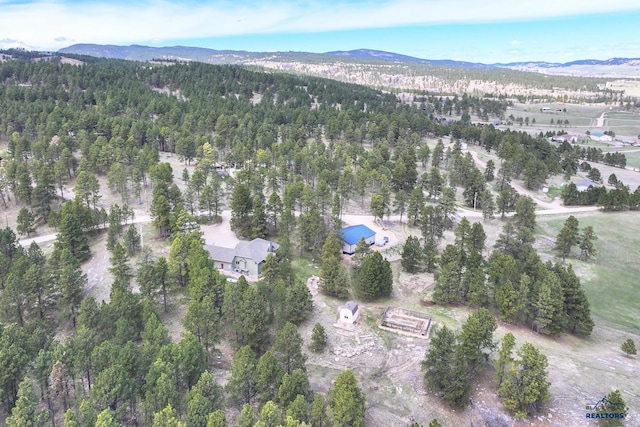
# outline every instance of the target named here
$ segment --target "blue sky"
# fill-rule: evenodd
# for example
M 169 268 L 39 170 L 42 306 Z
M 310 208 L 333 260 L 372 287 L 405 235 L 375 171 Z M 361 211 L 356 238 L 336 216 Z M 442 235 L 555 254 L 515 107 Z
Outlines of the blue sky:
M 640 1 L 636 0 L 387 0 L 332 1 L 328 0 L 282 1 L 240 0 L 206 1 L 190 0 L 178 2 L 170 0 L 125 1 L 39 0 L 0 0 L 0 48 L 19 47 L 36 50 L 55 50 L 76 43 L 165 46 L 180 45 L 251 51 L 299 51 L 320 52 L 366 48 L 384 50 L 429 59 L 450 59 L 489 63 L 536 60 L 562 62 L 589 58 L 640 57 Z

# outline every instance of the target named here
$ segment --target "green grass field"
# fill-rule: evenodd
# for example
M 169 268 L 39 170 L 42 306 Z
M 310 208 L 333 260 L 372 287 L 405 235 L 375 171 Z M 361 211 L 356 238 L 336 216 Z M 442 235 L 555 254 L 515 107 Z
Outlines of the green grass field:
M 302 257 L 294 256 L 291 262 L 292 268 L 293 271 L 297 280 L 305 281 L 311 276 L 320 274 L 319 261 L 318 259 L 316 263 L 312 262 L 310 257 Z
M 597 323 L 602 320 L 614 328 L 636 333 L 640 332 L 640 299 L 637 295 L 640 291 L 640 268 L 638 244 L 640 233 L 640 214 L 635 212 L 597 214 L 592 216 L 578 216 L 581 228 L 591 225 L 600 239 L 596 242 L 597 254 L 595 260 L 584 262 L 577 259 L 579 249 L 575 247 L 573 258 L 566 260 L 574 265 L 574 269 L 581 278 L 581 282 L 590 301 L 592 313 Z M 555 238 L 566 219 L 553 219 L 540 216 L 537 220 L 541 233 Z M 552 250 L 546 250 L 545 253 L 552 254 Z

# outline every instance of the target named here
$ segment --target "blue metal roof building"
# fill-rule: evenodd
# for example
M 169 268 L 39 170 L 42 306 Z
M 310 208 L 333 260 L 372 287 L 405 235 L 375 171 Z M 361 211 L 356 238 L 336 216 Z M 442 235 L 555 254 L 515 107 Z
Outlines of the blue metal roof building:
M 343 252 L 348 254 L 352 254 L 355 252 L 355 248 L 360 239 L 364 238 L 369 245 L 375 244 L 375 238 L 376 232 L 364 225 L 360 224 L 346 227 L 342 229 L 340 237 L 344 241 Z

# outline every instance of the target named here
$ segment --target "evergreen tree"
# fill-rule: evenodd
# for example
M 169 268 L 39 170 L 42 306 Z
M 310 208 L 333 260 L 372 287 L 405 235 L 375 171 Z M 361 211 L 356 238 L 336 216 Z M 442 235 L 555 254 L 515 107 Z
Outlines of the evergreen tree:
M 431 346 L 425 355 L 425 359 L 421 362 L 422 368 L 425 372 L 424 378 L 426 383 L 431 390 L 437 393 L 445 392 L 451 387 L 452 375 L 452 368 L 455 356 L 456 337 L 453 331 L 443 325 L 441 328 L 437 329 L 431 341 Z
M 186 427 L 186 424 L 180 421 L 175 409 L 170 405 L 166 405 L 161 411 L 154 414 L 153 419 L 152 427 Z
M 311 294 L 306 284 L 301 282 L 299 282 L 286 289 L 286 296 L 284 308 L 286 320 L 296 325 L 299 325 L 309 318 L 313 310 L 313 303 Z
M 321 324 L 317 323 L 313 327 L 311 339 L 312 341 L 310 348 L 315 352 L 323 352 L 327 344 L 327 335 L 324 328 Z
M 168 190 L 163 191 L 159 185 L 154 188 L 152 202 L 150 209 L 154 225 L 162 237 L 167 237 L 171 232 L 171 224 L 170 217 L 172 210 L 169 200 L 165 194 Z
M 259 290 L 254 286 L 249 286 L 245 291 L 242 297 L 242 301 L 238 313 L 239 317 L 238 342 L 239 345 L 250 345 L 254 351 L 259 352 L 263 351 L 268 340 L 269 325 L 268 318 L 269 316 L 267 303 Z
M 563 261 L 570 255 L 572 247 L 578 243 L 579 239 L 579 221 L 573 216 L 569 216 L 556 238 L 555 250 L 558 252 Z
M 283 414 L 281 409 L 272 401 L 268 401 L 261 409 L 259 415 L 260 422 L 256 424 L 261 426 L 268 427 L 277 427 L 282 425 L 283 418 Z
M 637 352 L 634 340 L 630 338 L 626 340 L 625 340 L 621 346 L 621 350 L 627 355 L 629 356 L 636 355 Z
M 309 423 L 313 426 L 321 427 L 325 427 L 330 426 L 330 422 L 329 418 L 327 414 L 327 403 L 323 394 L 319 393 L 315 393 L 311 408 L 309 415 Z
M 252 406 L 248 404 L 244 404 L 241 410 L 236 419 L 236 423 L 238 424 L 238 427 L 253 427 L 256 421 L 256 417 Z
M 95 208 L 100 197 L 100 186 L 98 180 L 92 173 L 83 170 L 78 173 L 76 180 L 76 185 L 74 189 L 75 198 L 80 204 L 84 204 L 86 208 Z
M 558 296 L 562 294 L 562 287 L 558 275 L 552 271 L 548 271 L 545 275 L 538 292 L 538 297 L 535 303 L 535 316 L 534 327 L 537 332 L 549 335 L 556 335 L 563 331 L 566 326 L 567 319 L 564 310 L 564 301 Z
M 583 336 L 588 336 L 592 331 L 594 324 L 591 318 L 589 302 L 581 286 L 580 280 L 575 273 L 571 265 L 567 266 L 566 269 L 563 265 L 555 264 L 553 269 L 560 279 L 563 293 L 564 312 L 568 328 L 570 332 Z
M 602 404 L 598 406 L 597 411 L 598 413 L 603 414 L 611 413 L 624 414 L 622 418 L 599 418 L 599 426 L 605 427 L 624 426 L 626 422 L 625 420 L 628 414 L 629 409 L 621 394 L 620 390 L 617 389 L 612 391 L 605 396 L 605 400 Z
M 580 260 L 587 260 L 595 256 L 597 252 L 595 248 L 594 241 L 598 240 L 598 238 L 594 231 L 592 226 L 588 226 L 583 229 L 580 238 L 579 236 L 578 244 L 581 251 L 580 256 Z
M 321 284 L 321 291 L 327 295 L 339 298 L 345 298 L 348 294 L 348 289 L 346 269 L 342 263 L 341 251 L 342 253 L 342 244 L 336 233 L 329 233 L 322 250 L 322 262 L 320 274 L 322 279 Z
M 424 207 L 424 196 L 422 188 L 418 186 L 411 191 L 408 202 L 407 214 L 409 225 L 415 225 L 419 223 L 420 215 Z
M 251 223 L 251 214 L 253 210 L 253 204 L 249 188 L 244 184 L 240 183 L 236 183 L 233 193 L 231 203 L 232 216 L 231 217 L 231 227 L 241 236 L 248 236 L 250 231 Z
M 403 247 L 402 253 L 401 264 L 403 269 L 409 273 L 414 273 L 419 272 L 422 264 L 423 254 L 421 246 L 418 238 L 414 236 L 409 236 L 406 241 Z
M 495 296 L 498 307 L 500 319 L 505 322 L 510 323 L 515 323 L 520 310 L 522 310 L 522 302 L 518 293 L 512 284 L 510 280 L 506 280 L 497 290 Z
M 34 214 L 29 210 L 25 207 L 20 209 L 17 218 L 17 224 L 16 229 L 18 234 L 22 235 L 26 234 L 28 238 L 32 232 L 36 232 L 36 219 Z
M 337 378 L 329 392 L 329 400 L 328 405 L 331 409 L 334 427 L 361 427 L 365 425 L 365 396 L 357 384 L 357 379 L 351 370 L 345 370 Z
M 514 361 L 512 354 L 512 352 L 515 346 L 515 339 L 514 335 L 510 331 L 503 336 L 500 347 L 498 351 L 498 358 L 494 361 L 496 372 L 496 378 L 498 381 L 498 385 L 499 387 L 502 383 L 506 373 L 506 370 L 510 368 Z
M 440 304 L 456 304 L 461 302 L 463 294 L 462 285 L 464 262 L 464 255 L 460 248 L 455 245 L 447 245 L 441 255 L 440 260 L 440 267 L 435 276 L 435 288 L 433 294 L 433 301 Z
M 497 212 L 501 214 L 501 218 L 504 219 L 506 213 L 511 212 L 515 209 L 515 206 L 518 196 L 517 192 L 510 186 L 505 189 L 500 191 L 496 199 L 496 206 Z
M 307 398 L 310 394 L 310 387 L 308 377 L 305 371 L 301 369 L 296 369 L 289 374 L 284 373 L 281 384 L 278 390 L 278 401 L 282 403 L 285 407 L 294 400 L 299 394 Z
M 484 175 L 486 181 L 493 181 L 495 177 L 495 165 L 494 161 L 490 159 L 490 160 L 487 161 L 485 170 Z
M 271 194 L 267 202 L 266 210 L 267 210 L 268 217 L 274 229 L 278 230 L 278 222 L 283 210 L 283 204 L 281 199 L 277 192 L 273 191 Z
M 351 257 L 354 270 L 356 271 L 356 274 L 360 269 L 363 261 L 365 257 L 371 253 L 371 248 L 369 244 L 365 240 L 362 236 L 358 242 L 357 242 L 354 254 Z
M 260 396 L 260 401 L 263 403 L 277 398 L 278 391 L 281 384 L 284 373 L 284 369 L 278 360 L 277 360 L 272 351 L 267 351 L 262 355 L 258 361 L 256 369 L 256 384 L 257 390 Z
M 377 219 L 382 220 L 385 213 L 387 209 L 388 203 L 382 194 L 377 194 L 372 197 L 370 204 L 371 214 Z
M 267 237 L 268 233 L 267 226 L 267 215 L 264 202 L 264 197 L 261 195 L 257 195 L 259 196 L 254 197 L 252 206 L 253 208 L 251 237 L 256 238 L 263 238 Z
M 119 427 L 121 423 L 119 423 L 114 415 L 113 411 L 108 408 L 98 414 L 94 427 Z
M 271 350 L 273 351 L 274 355 L 284 368 L 285 373 L 289 374 L 296 369 L 306 370 L 305 364 L 306 358 L 302 351 L 303 340 L 299 334 L 297 328 L 294 324 L 287 322 L 277 333 Z
M 124 283 L 128 284 L 133 274 L 129 265 L 129 257 L 125 248 L 119 243 L 115 243 L 117 244 L 113 247 L 111 259 L 110 257 L 111 266 L 109 270 L 114 277 L 116 281 L 120 280 Z
M 549 388 L 550 384 L 547 378 L 547 368 L 548 364 L 546 356 L 530 343 L 525 343 L 517 353 L 520 359 L 516 360 L 507 371 L 498 390 L 498 394 L 503 400 L 504 406 L 518 418 L 524 418 L 530 415 L 535 415 L 540 406 L 549 399 Z
M 468 364 L 474 368 L 488 360 L 489 355 L 495 347 L 493 340 L 493 333 L 497 327 L 496 321 L 490 312 L 485 308 L 480 308 L 473 313 L 463 324 L 458 338 L 465 358 Z M 488 353 L 483 352 L 488 350 Z
M 6 419 L 7 426 L 12 427 L 31 427 L 37 425 L 38 418 L 36 414 L 37 400 L 32 390 L 32 386 L 31 381 L 26 377 L 20 384 L 18 390 L 18 397 L 15 405 L 11 411 L 11 416 Z
M 141 237 L 135 225 L 130 225 L 125 233 L 124 240 L 124 245 L 127 253 L 130 258 L 138 254 L 142 250 L 141 243 Z
M 256 356 L 251 347 L 246 345 L 238 350 L 234 356 L 230 379 L 226 387 L 227 391 L 236 403 L 250 404 L 253 398 L 257 394 L 256 379 Z
M 209 414 L 223 407 L 223 391 L 222 386 L 218 385 L 213 375 L 207 371 L 203 371 L 198 381 L 189 391 L 187 395 L 187 418 L 189 426 L 200 427 L 204 427 L 208 425 Z
M 382 297 L 387 297 L 391 295 L 392 290 L 393 278 L 390 264 L 387 260 L 383 258 L 380 252 L 374 251 L 364 259 L 356 280 L 356 291 L 359 296 L 366 300 L 373 300 Z
M 59 214 L 58 233 L 55 244 L 55 246 L 61 249 L 68 248 L 75 258 L 81 261 L 87 259 L 90 255 L 90 250 L 87 236 L 84 234 L 85 224 L 82 207 L 73 201 L 68 201 L 63 204 Z
M 81 427 L 81 425 L 72 409 L 67 409 L 67 410 L 64 415 L 63 427 Z
M 207 422 L 206 427 L 227 427 L 228 425 L 226 418 L 226 413 L 221 410 L 217 410 L 209 414 Z
M 521 196 L 517 198 L 515 205 L 515 212 L 513 219 L 515 227 L 519 230 L 524 228 L 533 231 L 536 225 L 536 217 L 535 213 L 536 205 L 532 198 L 526 196 Z
M 59 260 L 55 274 L 55 285 L 60 293 L 60 302 L 65 312 L 65 317 L 71 319 L 74 327 L 76 326 L 76 319 L 78 311 L 82 301 L 82 296 L 87 283 L 87 276 L 82 272 L 79 261 L 72 255 L 70 250 L 65 248 L 60 251 Z
M 308 420 L 308 403 L 303 395 L 297 395 L 295 399 L 287 406 L 286 411 L 286 415 L 292 419 L 301 422 L 306 423 Z

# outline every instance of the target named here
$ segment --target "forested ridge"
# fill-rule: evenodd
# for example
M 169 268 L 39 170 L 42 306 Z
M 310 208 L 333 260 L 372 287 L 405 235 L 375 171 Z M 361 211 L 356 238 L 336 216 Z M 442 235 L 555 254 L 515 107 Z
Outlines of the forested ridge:
M 83 65 L 69 65 L 55 58 L 48 61 L 12 60 L 0 63 L 0 136 L 8 145 L 0 166 L 0 201 L 5 209 L 19 207 L 16 231 L 25 236 L 47 223 L 59 232 L 52 253 L 46 254 L 34 243 L 24 250 L 10 227 L 0 231 L 0 367 L 0 393 L 8 425 L 83 425 L 187 425 L 192 426 L 255 425 L 364 425 L 365 397 L 351 371 L 342 372 L 328 394 L 312 393 L 297 325 L 306 321 L 312 308 L 310 290 L 292 271 L 291 258 L 300 255 L 322 257 L 323 293 L 341 297 L 353 294 L 368 300 L 391 294 L 391 282 L 372 290 L 361 277 L 391 276 L 388 262 L 377 253 L 364 253 L 352 290 L 349 273 L 341 263 L 336 235 L 342 215 L 354 206 L 381 219 L 395 212 L 421 231 L 410 269 L 436 272 L 435 302 L 485 307 L 505 321 L 524 324 L 550 336 L 567 331 L 588 336 L 592 327 L 588 305 L 572 268 L 540 261 L 531 244 L 535 220 L 531 199 L 517 196 L 509 182 L 521 178 L 527 187 L 537 190 L 552 173 L 576 174 L 579 156 L 569 148 L 557 149 L 544 137 L 471 124 L 470 115 L 500 118 L 506 105 L 466 96 L 451 98 L 428 97 L 418 103 L 404 104 L 391 94 L 325 79 L 250 71 L 237 66 L 216 66 L 197 63 L 165 65 L 81 58 Z M 261 282 L 229 281 L 216 271 L 199 233 L 198 222 L 215 221 L 226 208 L 231 208 L 231 225 L 238 236 L 271 238 L 280 244 L 279 259 L 268 257 Z M 84 295 L 87 278 L 79 267 L 91 254 L 90 244 L 105 226 L 113 279 L 109 303 Z M 472 226 L 455 218 L 456 202 L 481 211 L 487 218 L 515 211 L 490 258 L 483 259 L 485 235 L 479 222 Z M 171 248 L 166 259 L 141 248 L 138 230 L 129 223 L 132 208 L 142 203 L 143 190 L 151 193 L 150 213 L 158 236 Z M 171 342 L 159 316 L 179 301 L 187 306 L 183 322 L 186 332 L 180 342 Z M 480 170 L 461 146 L 463 141 L 498 153 L 503 163 Z M 221 371 L 215 366 L 216 345 L 223 341 L 236 351 L 225 388 L 217 383 Z M 197 164 L 191 176 L 159 161 L 163 152 L 177 153 L 185 164 Z M 456 242 L 439 251 L 445 230 L 454 230 Z M 108 192 L 121 198 L 119 205 L 106 206 L 101 199 Z M 449 135 L 454 144 L 425 143 Z M 65 186 L 73 189 L 72 198 L 63 199 Z M 559 302 L 550 296 L 560 293 L 565 297 Z M 232 178 L 218 170 L 234 171 Z M 108 183 L 102 190 L 97 177 Z

